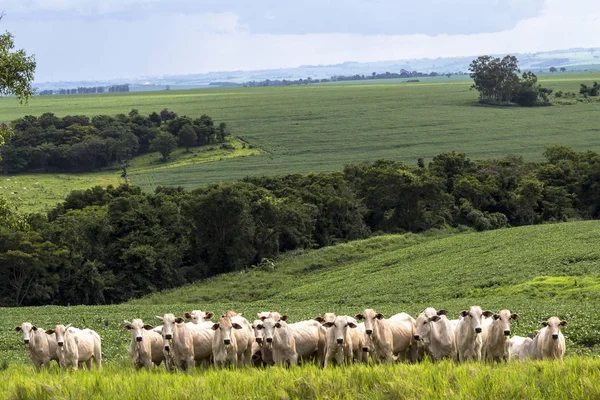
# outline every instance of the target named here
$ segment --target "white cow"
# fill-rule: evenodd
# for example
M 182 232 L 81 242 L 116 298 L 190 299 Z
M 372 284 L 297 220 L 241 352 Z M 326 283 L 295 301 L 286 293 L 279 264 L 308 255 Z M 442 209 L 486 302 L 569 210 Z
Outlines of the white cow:
M 566 350 L 565 339 L 559 327 L 567 325 L 567 321 L 561 320 L 557 317 L 550 317 L 548 320 L 541 323 L 543 327 L 533 341 L 532 345 L 535 346 L 537 351 L 532 358 L 537 359 L 557 359 L 562 360 Z
M 194 311 L 184 313 L 186 319 L 190 320 L 192 324 L 204 326 L 208 328 L 212 327 L 213 323 L 210 321 L 214 314 L 213 312 L 206 312 L 199 310 L 192 310 Z
M 376 313 L 374 309 L 365 309 L 362 313 L 356 315 L 356 319 L 364 320 L 365 326 L 365 331 L 371 341 L 373 349 L 373 357 L 376 362 L 384 361 L 389 362 L 393 361 L 398 358 L 403 359 L 407 358 L 412 362 L 416 361 L 417 353 L 417 344 L 414 340 L 414 336 L 416 328 L 415 320 L 409 315 L 405 313 L 394 314 L 390 319 L 385 319 L 384 315 L 380 313 Z
M 29 356 L 33 363 L 38 373 L 42 364 L 47 369 L 49 369 L 51 360 L 59 361 L 57 353 L 57 343 L 54 335 L 49 335 L 42 329 L 40 329 L 28 322 L 24 322 L 15 328 L 15 331 L 21 331 L 22 333 L 24 343 L 27 344 Z
M 163 352 L 163 339 L 160 333 L 155 332 L 150 324 L 144 324 L 141 319 L 134 319 L 130 322 L 125 319 L 123 327 L 131 331 L 132 337 L 129 350 L 129 353 L 136 371 L 143 367 L 148 369 L 154 365 L 158 366 L 161 362 L 165 360 L 165 356 Z
M 415 339 L 417 342 L 417 349 L 418 347 L 417 358 L 419 360 L 423 360 L 425 356 L 431 356 L 428 348 L 429 344 L 428 339 L 424 340 L 419 334 L 415 334 Z M 438 312 L 435 308 L 429 307 L 422 312 L 417 316 L 415 323 L 417 331 L 421 325 L 429 322 L 429 318 L 435 315 L 438 315 Z M 444 315 L 448 312 L 445 310 L 439 310 L 440 315 Z
M 192 332 L 184 322 L 184 318 L 176 317 L 172 314 L 168 313 L 163 316 L 157 316 L 155 317 L 163 322 L 162 332 L 163 342 L 163 350 L 165 354 L 165 364 L 168 371 L 171 371 L 173 367 L 185 371 L 195 368 L 194 349 L 194 342 Z
M 489 327 L 487 339 L 483 343 L 482 357 L 484 361 L 494 362 L 508 361 L 510 357 L 510 336 L 511 332 L 510 323 L 511 319 L 515 320 L 519 318 L 519 314 L 513 313 L 506 309 L 502 309 L 498 314 L 493 314 L 493 321 Z
M 65 370 L 70 364 L 73 370 L 77 370 L 80 363 L 85 363 L 88 369 L 91 370 L 91 360 L 93 357 L 97 369 L 101 369 L 101 363 L 102 359 L 101 350 L 101 340 L 99 335 L 94 331 L 90 329 L 75 330 L 69 329 L 71 324 L 66 325 L 59 324 L 53 329 L 46 330 L 46 334 L 54 334 L 57 342 L 57 353 L 61 367 Z
M 273 351 L 271 342 L 267 343 L 264 337 L 264 330 L 262 327 L 263 320 L 258 319 L 253 322 L 252 327 L 254 334 L 255 340 L 252 346 L 252 359 L 256 366 L 264 365 L 268 365 L 270 366 L 274 364 L 273 357 Z
M 484 332 L 491 322 L 491 318 L 489 321 L 483 321 L 494 314 L 490 311 L 484 311 L 478 306 L 472 306 L 467 310 L 461 312 L 461 317 L 455 331 L 455 336 L 457 348 L 457 357 L 460 362 L 471 360 L 475 360 L 480 361 L 482 353 L 483 336 L 487 336 L 487 332 Z
M 514 336 L 510 338 L 509 355 L 509 359 L 525 360 L 529 355 L 530 346 L 534 339 L 528 337 Z
M 272 318 L 276 321 L 279 321 L 281 318 L 281 316 L 279 312 L 259 312 L 261 313 L 257 313 L 257 318 L 262 321 L 263 321 L 267 318 Z
M 230 365 L 241 367 L 250 363 L 252 354 L 252 345 L 254 338 L 250 324 L 246 319 L 238 315 L 231 316 L 227 313 L 220 318 L 218 323 L 213 324 L 212 328 L 215 332 L 212 344 L 212 349 L 215 368 L 224 367 Z
M 325 321 L 321 324 L 327 329 L 326 334 L 326 352 L 324 366 L 327 367 L 334 359 L 337 365 L 349 364 L 353 361 L 355 348 L 353 341 L 354 337 L 351 332 L 356 329 L 358 324 L 354 318 L 347 316 L 336 316 L 333 321 Z M 362 345 L 359 351 L 362 357 Z
M 423 341 L 426 353 L 432 361 L 439 361 L 445 358 L 456 359 L 456 342 L 454 324 L 444 315 L 448 312 L 445 310 L 438 311 L 427 309 L 417 317 L 417 326 L 414 339 Z M 433 315 L 426 318 L 425 311 Z
M 304 360 L 315 359 L 321 364 L 324 360 L 326 344 L 325 333 L 325 328 L 317 321 L 313 320 L 303 321 L 292 324 L 286 322 L 288 317 L 285 315 L 281 317 L 280 321 L 276 321 L 272 318 L 265 319 L 258 329 L 264 329 L 264 336 L 267 343 L 272 343 L 273 347 L 273 356 L 274 362 L 281 365 L 288 364 L 292 366 L 297 365 L 300 359 Z

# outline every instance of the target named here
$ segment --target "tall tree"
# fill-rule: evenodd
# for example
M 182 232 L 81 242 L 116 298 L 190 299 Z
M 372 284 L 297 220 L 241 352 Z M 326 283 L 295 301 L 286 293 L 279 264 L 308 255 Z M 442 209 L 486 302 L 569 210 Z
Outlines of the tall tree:
M 33 95 L 33 90 L 31 84 L 34 78 L 34 72 L 36 67 L 36 63 L 34 55 L 29 55 L 22 49 L 14 50 L 14 45 L 13 34 L 6 32 L 0 36 L 0 96 L 13 94 L 18 98 L 21 104 L 27 103 L 29 98 Z M 0 13 L 0 20 L 2 15 Z
M 185 147 L 187 152 L 189 152 L 189 148 L 195 145 L 197 140 L 197 135 L 194 129 L 191 124 L 185 124 L 180 130 L 178 134 L 179 140 L 179 144 Z
M 155 138 L 151 140 L 150 145 L 151 150 L 159 152 L 162 156 L 163 161 L 166 161 L 171 153 L 177 146 L 177 140 L 172 134 L 165 132 L 160 132 Z

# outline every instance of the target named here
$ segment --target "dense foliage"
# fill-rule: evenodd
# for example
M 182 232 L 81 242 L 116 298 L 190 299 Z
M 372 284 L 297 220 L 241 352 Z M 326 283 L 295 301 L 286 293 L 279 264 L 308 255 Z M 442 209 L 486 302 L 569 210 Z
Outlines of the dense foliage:
M 34 215 L 19 229 L 7 226 L 0 229 L 0 298 L 3 305 L 105 303 L 117 302 L 220 273 L 242 269 L 292 249 L 320 247 L 365 237 L 378 232 L 421 232 L 436 227 L 465 226 L 480 230 L 574 219 L 597 219 L 600 214 L 600 155 L 594 152 L 577 152 L 565 146 L 551 146 L 544 152 L 547 162 L 527 163 L 519 158 L 510 157 L 500 160 L 472 161 L 459 152 L 437 154 L 427 168 L 421 161 L 416 167 L 386 160 L 349 165 L 342 172 L 274 177 L 250 178 L 233 183 L 214 185 L 188 192 L 180 188 L 159 188 L 149 195 L 132 186 L 96 188 L 73 192 L 47 216 Z M 7 221 L 19 220 L 5 215 Z M 13 212 L 6 207 L 5 214 Z
M 226 123 L 216 125 L 210 116 L 203 115 L 199 118 L 194 119 L 163 109 L 160 114 L 154 112 L 145 117 L 134 108 L 128 115 L 120 114 L 113 117 L 106 115 L 98 115 L 91 118 L 82 115 L 58 117 L 51 113 L 45 113 L 38 117 L 26 116 L 17 120 L 12 123 L 12 132 L 1 149 L 2 163 L 5 172 L 12 173 L 27 171 L 56 171 L 79 172 L 97 170 L 104 167 L 125 165 L 134 156 L 155 151 L 160 153 L 165 160 L 178 143 L 187 148 L 195 146 L 224 142 L 227 131 Z M 182 133 L 186 134 L 184 141 Z
M 7 95 L 15 95 L 21 103 L 26 102 L 33 94 L 32 83 L 36 66 L 35 57 L 26 53 L 23 49 L 14 50 L 14 38 L 11 33 L 6 32 L 0 35 L 0 96 Z M 0 20 L 4 14 L 0 13 Z

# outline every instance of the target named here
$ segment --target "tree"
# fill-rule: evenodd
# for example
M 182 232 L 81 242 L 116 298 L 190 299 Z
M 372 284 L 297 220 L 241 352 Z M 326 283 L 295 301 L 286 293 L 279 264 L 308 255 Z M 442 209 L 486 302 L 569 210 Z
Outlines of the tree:
M 21 104 L 27 103 L 29 98 L 33 95 L 33 90 L 31 86 L 33 80 L 36 63 L 34 55 L 27 55 L 24 49 L 14 50 L 13 34 L 6 32 L 0 36 L 0 95 L 8 95 L 12 94 L 16 96 Z
M 189 152 L 189 148 L 195 145 L 197 140 L 197 135 L 194 129 L 190 124 L 185 124 L 180 130 L 178 135 L 179 139 L 179 144 L 185 147 L 187 152 Z
M 163 157 L 163 161 L 166 161 L 169 157 L 170 153 L 177 147 L 177 140 L 172 134 L 164 132 L 160 132 L 150 143 L 150 147 L 152 151 L 156 151 L 160 153 Z
M 519 81 L 517 74 L 518 69 L 516 56 L 506 56 L 502 59 L 492 57 L 487 55 L 479 57 L 470 64 L 469 69 L 471 72 L 470 76 L 474 81 L 473 88 L 480 92 L 480 100 L 487 100 L 505 102 L 511 100 L 514 92 L 517 88 Z
M 553 67 L 550 67 L 549 70 L 552 74 L 553 73 L 557 71 L 557 68 Z
M 561 67 L 560 70 L 561 72 L 565 72 L 566 70 L 566 68 L 565 67 Z

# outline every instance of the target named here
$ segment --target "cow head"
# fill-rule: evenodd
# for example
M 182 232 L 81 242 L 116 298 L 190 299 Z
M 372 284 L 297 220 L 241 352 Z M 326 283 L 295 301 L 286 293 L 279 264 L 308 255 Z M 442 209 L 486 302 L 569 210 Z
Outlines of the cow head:
M 220 330 L 222 339 L 225 346 L 230 346 L 235 339 L 232 333 L 232 329 L 242 329 L 241 325 L 237 323 L 232 321 L 230 317 L 225 314 L 220 318 L 218 323 L 213 324 L 212 330 Z
M 38 328 L 30 323 L 28 322 L 23 322 L 22 324 L 16 327 L 15 326 L 15 331 L 19 332 L 20 331 L 22 332 L 23 340 L 25 344 L 29 344 L 31 340 L 32 332 L 36 332 Z
M 262 336 L 267 343 L 272 343 L 275 330 L 276 326 L 274 326 L 282 321 L 276 321 L 271 317 L 263 319 L 258 325 L 256 329 L 262 333 Z
M 141 319 L 135 319 L 130 322 L 126 320 L 124 322 L 123 328 L 130 330 L 132 334 L 132 339 L 138 342 L 143 342 L 143 330 L 150 330 L 154 327 L 148 324 L 144 324 Z
M 66 325 L 58 324 L 60 325 L 56 325 L 55 329 L 50 329 L 45 332 L 48 334 L 54 334 L 56 338 L 57 345 L 61 348 L 64 346 L 65 340 L 65 334 L 67 331 L 71 326 L 71 324 Z
M 469 324 L 472 328 L 476 334 L 480 334 L 482 331 L 482 322 L 484 317 L 490 317 L 494 314 L 490 311 L 482 311 L 481 307 L 477 306 L 471 306 L 468 310 L 460 312 L 461 317 L 463 317 L 465 323 Z
M 185 318 L 191 320 L 191 322 L 195 324 L 199 324 L 204 321 L 210 321 L 214 314 L 213 312 L 206 312 L 199 310 L 194 310 L 191 312 L 187 312 L 184 314 Z
M 323 316 L 319 316 L 315 318 L 314 319 L 322 324 L 329 322 L 334 322 L 336 317 L 336 314 L 334 313 L 324 313 Z
M 252 328 L 254 333 L 256 343 L 261 344 L 263 343 L 264 337 L 264 332 L 262 324 L 263 324 L 263 320 L 259 319 L 255 320 L 254 320 L 252 324 Z
M 352 328 L 356 328 L 358 324 L 354 318 L 346 316 L 336 316 L 333 322 L 323 322 L 322 325 L 329 330 L 333 330 L 333 337 L 335 338 L 338 345 L 339 346 L 344 344 L 348 335 L 347 329 Z
M 173 339 L 174 331 L 176 324 L 182 324 L 184 321 L 184 319 L 180 317 L 176 317 L 172 314 L 166 314 L 163 316 L 156 316 L 157 319 L 161 320 L 163 324 L 162 333 L 163 338 L 165 341 L 169 341 Z
M 366 309 L 360 314 L 358 314 L 354 317 L 358 320 L 364 320 L 365 327 L 365 331 L 367 335 L 372 335 L 377 320 L 381 320 L 385 318 L 383 314 L 377 313 L 372 309 Z
M 561 320 L 557 317 L 550 317 L 547 321 L 541 322 L 541 326 L 545 327 L 549 332 L 553 340 L 557 340 L 558 339 L 560 334 L 561 334 L 560 329 L 561 326 L 565 326 L 567 325 L 567 321 L 563 320 Z
M 502 309 L 498 314 L 493 314 L 494 323 L 496 326 L 500 326 L 500 328 L 503 332 L 504 335 L 508 337 L 511 333 L 510 322 L 511 319 L 515 320 L 519 318 L 519 314 L 513 313 L 506 309 Z

